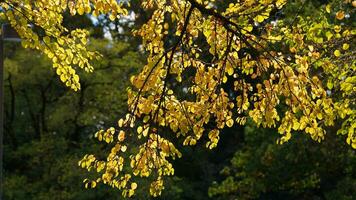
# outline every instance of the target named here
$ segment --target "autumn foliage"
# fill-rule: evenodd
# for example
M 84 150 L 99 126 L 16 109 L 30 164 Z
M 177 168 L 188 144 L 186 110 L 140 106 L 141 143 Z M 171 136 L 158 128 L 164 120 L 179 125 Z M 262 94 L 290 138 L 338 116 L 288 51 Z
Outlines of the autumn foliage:
M 141 38 L 143 49 L 148 53 L 147 62 L 139 74 L 130 78 L 132 85 L 128 90 L 128 113 L 118 120 L 118 126 L 98 131 L 95 135 L 98 140 L 110 144 L 112 148 L 104 159 L 91 154 L 85 156 L 79 163 L 81 167 L 99 172 L 97 179 L 84 179 L 85 186 L 94 188 L 100 182 L 122 190 L 123 196 L 132 196 L 138 186 L 134 179 L 142 177 L 151 177 L 150 194 L 157 197 L 164 188 L 164 176 L 174 175 L 174 170 L 171 160 L 182 156 L 176 145 L 182 139 L 182 145 L 195 145 L 200 141 L 204 141 L 206 147 L 212 149 L 218 145 L 220 132 L 223 128 L 246 124 L 247 118 L 251 118 L 258 126 L 277 128 L 281 136 L 277 142 L 281 144 L 291 139 L 294 134 L 305 133 L 315 141 L 322 142 L 326 134 L 336 134 L 328 131 L 328 127 L 338 127 L 337 133 L 346 136 L 346 143 L 356 149 L 355 122 L 355 77 L 354 40 L 356 32 L 353 26 L 345 21 L 347 12 L 349 17 L 354 13 L 355 1 L 333 1 L 316 12 L 314 16 L 300 17 L 297 12 L 294 18 L 280 17 L 275 15 L 289 5 L 286 0 L 258 0 L 235 1 L 227 5 L 213 0 L 142 0 L 141 8 L 150 13 L 150 19 L 132 33 Z M 27 1 L 7 0 L 0 4 L 5 11 L 4 16 L 18 32 L 23 39 L 23 46 L 39 50 L 52 59 L 54 68 L 63 83 L 75 90 L 80 89 L 79 77 L 74 69 L 81 68 L 89 72 L 94 71 L 90 61 L 100 56 L 96 53 L 86 49 L 88 31 L 79 29 L 69 32 L 62 24 L 62 14 L 68 10 L 72 15 L 90 13 L 94 16 L 108 13 L 112 21 L 128 13 L 129 4 L 120 4 L 115 1 L 90 0 L 70 1 L 53 0 L 47 1 Z

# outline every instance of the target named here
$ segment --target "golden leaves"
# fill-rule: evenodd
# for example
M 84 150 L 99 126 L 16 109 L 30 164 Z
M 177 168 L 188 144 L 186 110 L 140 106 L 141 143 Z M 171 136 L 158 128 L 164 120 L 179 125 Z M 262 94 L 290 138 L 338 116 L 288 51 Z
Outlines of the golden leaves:
M 287 0 L 277 0 L 276 3 L 277 8 L 280 9 L 287 3 Z
M 106 143 L 110 143 L 113 142 L 114 138 L 113 136 L 115 133 L 115 129 L 112 127 L 110 128 L 106 131 L 101 130 L 97 132 L 96 132 L 94 136 L 100 141 L 102 141 L 102 140 L 106 142 Z
M 341 55 L 341 54 L 340 50 L 336 50 L 335 49 L 334 54 L 336 57 L 340 57 Z
M 34 4 L 27 1 L 12 0 L 14 1 L 1 2 L 0 6 L 4 9 L 4 15 L 19 34 L 22 40 L 22 45 L 26 48 L 30 48 L 38 50 L 47 55 L 52 60 L 53 65 L 62 82 L 67 86 L 76 91 L 80 89 L 79 77 L 74 69 L 78 67 L 83 69 L 87 72 L 93 72 L 93 67 L 90 63 L 91 60 L 96 59 L 100 57 L 98 53 L 89 51 L 86 46 L 82 46 L 87 44 L 88 30 L 77 29 L 70 32 L 62 25 L 63 17 L 62 15 L 66 10 L 68 6 L 71 15 L 89 13 L 92 11 L 91 7 L 94 6 L 94 12 L 103 14 L 108 13 L 115 14 L 115 18 L 120 14 L 126 14 L 127 12 L 120 3 L 113 1 L 71 0 L 67 2 L 54 0 L 44 1 L 38 1 Z M 33 24 L 38 27 L 44 30 L 44 37 L 40 37 L 36 30 L 31 28 Z
M 331 11 L 331 5 L 329 4 L 327 5 L 326 5 L 325 9 L 327 13 L 330 13 Z
M 346 43 L 344 43 L 342 47 L 342 49 L 346 51 L 347 50 L 349 49 L 350 45 Z
M 210 131 L 208 135 L 208 136 L 210 140 L 210 141 L 207 142 L 206 145 L 207 148 L 211 149 L 216 147 L 219 140 L 219 135 L 220 131 L 218 129 L 214 129 Z
M 255 22 L 261 23 L 266 19 L 269 17 L 269 13 L 264 13 L 260 15 L 258 15 L 254 18 Z
M 344 19 L 345 15 L 344 11 L 340 10 L 342 11 L 338 11 L 336 14 L 336 19 L 340 20 Z
M 150 188 L 150 194 L 155 197 L 159 196 L 164 188 L 163 184 L 163 180 L 162 178 L 158 178 L 157 180 L 151 183 Z
M 124 142 L 125 136 L 125 132 L 122 130 L 121 129 L 118 135 L 118 141 L 122 142 L 123 140 Z
M 234 122 L 234 120 L 230 118 L 230 120 L 229 118 L 226 122 L 226 125 L 231 128 L 233 126 Z
M 85 183 L 85 188 L 90 188 L 88 187 L 92 188 L 95 188 L 97 184 L 96 181 L 90 181 L 87 179 L 86 179 L 82 182 Z
M 282 137 L 277 142 L 281 144 L 290 140 L 296 131 L 307 133 L 312 139 L 321 142 L 325 136 L 327 127 L 342 119 L 346 121 L 340 133 L 347 135 L 347 143 L 355 147 L 354 134 L 351 130 L 353 126 L 349 119 L 353 117 L 350 100 L 354 92 L 355 78 L 350 72 L 354 70 L 354 63 L 337 61 L 345 58 L 352 47 L 347 41 L 353 35 L 353 31 L 345 25 L 332 24 L 325 18 L 318 20 L 308 20 L 300 18 L 294 27 L 286 27 L 279 29 L 269 28 L 269 14 L 275 7 L 279 8 L 285 4 L 286 0 L 268 1 L 242 1 L 230 4 L 226 11 L 213 15 L 202 8 L 193 8 L 185 1 L 177 2 L 143 1 L 144 8 L 152 8 L 152 16 L 135 34 L 143 39 L 143 49 L 148 52 L 147 63 L 140 73 L 130 78 L 133 87 L 128 90 L 129 113 L 123 118 L 118 120 L 118 130 L 99 131 L 96 136 L 99 140 L 109 144 L 112 149 L 104 161 L 92 160 L 82 166 L 94 168 L 101 173 L 101 182 L 121 189 L 124 196 L 133 196 L 137 185 L 133 178 L 154 176 L 155 180 L 150 184 L 150 193 L 154 196 L 160 195 L 164 187 L 163 182 L 164 177 L 175 173 L 170 160 L 182 156 L 174 144 L 162 136 L 171 134 L 175 137 L 183 139 L 183 145 L 199 145 L 199 140 L 204 137 L 209 139 L 205 146 L 211 149 L 217 146 L 222 128 L 233 127 L 235 122 L 243 126 L 248 118 L 262 127 L 277 128 Z M 74 63 L 74 51 L 68 51 L 63 47 L 63 55 L 49 54 L 54 58 Z M 71 72 L 70 68 L 65 72 L 59 66 L 58 72 L 66 82 Z M 266 24 L 266 31 L 255 35 L 253 28 Z M 79 41 L 83 46 L 87 42 L 86 37 L 79 37 Z M 342 93 L 342 101 L 334 96 L 336 91 Z M 57 43 L 62 46 L 68 42 L 63 39 Z M 112 12 L 110 18 L 115 20 L 117 13 Z M 280 49 L 270 48 L 276 44 L 281 45 Z M 124 167 L 129 170 L 127 174 L 123 174 Z M 81 67 L 86 64 L 76 61 Z M 134 141 L 136 145 L 131 145 L 128 141 Z M 251 25 L 251 18 L 257 23 Z M 277 26 L 284 26 L 282 20 Z M 342 12 L 336 15 L 341 18 Z M 50 38 L 51 43 L 56 38 Z

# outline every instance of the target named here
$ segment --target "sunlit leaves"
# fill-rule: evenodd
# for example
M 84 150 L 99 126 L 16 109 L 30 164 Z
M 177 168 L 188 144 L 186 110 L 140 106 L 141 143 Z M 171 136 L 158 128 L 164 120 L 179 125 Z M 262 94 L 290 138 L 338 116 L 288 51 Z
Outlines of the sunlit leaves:
M 341 7 L 335 4 L 328 5 L 312 19 L 296 17 L 298 23 L 288 24 L 282 19 L 274 23 L 271 14 L 286 5 L 286 0 L 237 1 L 217 10 L 215 1 L 177 0 L 168 1 L 160 0 L 144 0 L 141 7 L 152 14 L 144 25 L 132 33 L 142 39 L 142 48 L 148 53 L 147 62 L 140 73 L 130 78 L 132 85 L 128 90 L 128 114 L 123 118 L 118 120 L 118 127 L 99 131 L 94 136 L 112 148 L 105 159 L 98 159 L 92 155 L 86 155 L 78 165 L 89 170 L 95 169 L 99 176 L 96 180 L 86 180 L 86 187 L 94 187 L 100 182 L 122 190 L 123 196 L 133 196 L 137 185 L 133 179 L 153 176 L 154 180 L 150 186 L 150 193 L 154 196 L 160 195 L 163 188 L 163 177 L 175 174 L 171 160 L 182 155 L 169 138 L 181 138 L 184 145 L 197 145 L 204 138 L 209 139 L 205 146 L 210 149 L 217 146 L 222 129 L 244 124 L 249 116 L 258 126 L 276 128 L 282 137 L 276 142 L 283 143 L 291 139 L 295 131 L 304 132 L 314 140 L 320 142 L 324 139 L 328 126 L 334 125 L 336 120 L 344 120 L 339 133 L 347 136 L 346 142 L 355 148 L 354 122 L 355 68 L 352 39 L 355 35 L 355 30 L 343 22 L 349 14 L 351 2 L 344 2 Z M 0 5 L 6 10 L 5 15 L 23 39 L 22 44 L 26 47 L 40 50 L 50 58 L 56 71 L 62 82 L 75 90 L 80 88 L 76 66 L 90 72 L 94 69 L 89 62 L 98 57 L 97 53 L 88 51 L 86 47 L 88 32 L 83 30 L 68 31 L 62 24 L 62 14 L 67 8 L 72 15 L 90 13 L 94 15 L 109 14 L 109 19 L 114 20 L 121 14 L 128 13 L 117 1 L 91 1 L 87 0 L 73 1 L 38 1 L 33 6 L 28 0 L 20 5 L 20 1 L 6 1 Z M 32 24 L 43 29 L 45 34 L 41 35 L 33 31 L 27 24 Z M 20 11 L 15 10 L 11 7 L 18 7 Z
M 336 19 L 340 20 L 344 19 L 345 15 L 344 11 L 340 10 L 342 11 L 338 11 L 336 14 Z
M 282 21 L 273 25 L 269 21 L 271 11 L 282 7 L 287 1 L 246 1 L 229 4 L 225 11 L 219 13 L 214 10 L 212 1 L 201 2 L 200 1 L 173 1 L 166 5 L 163 1 L 144 1 L 144 7 L 153 9 L 151 18 L 138 30 L 133 33 L 143 38 L 143 48 L 148 52 L 147 63 L 140 73 L 130 78 L 132 85 L 128 90 L 128 114 L 123 118 L 118 120 L 118 129 L 112 135 L 111 131 L 99 131 L 97 139 L 113 145 L 105 165 L 110 166 L 111 158 L 120 158 L 120 165 L 115 165 L 115 174 L 104 173 L 103 182 L 115 186 L 116 182 L 122 180 L 122 174 L 130 174 L 130 179 L 141 177 L 151 177 L 155 179 L 150 185 L 150 193 L 154 196 L 160 195 L 164 187 L 164 176 L 174 175 L 174 169 L 170 160 L 181 156 L 179 151 L 166 135 L 172 134 L 181 139 L 184 146 L 200 145 L 202 138 L 207 139 L 205 146 L 211 150 L 218 145 L 222 129 L 245 124 L 248 117 L 259 126 L 276 128 L 281 135 L 276 143 L 282 144 L 289 141 L 296 132 L 303 132 L 316 141 L 321 142 L 325 137 L 327 128 L 334 125 L 337 120 L 345 121 L 338 133 L 347 136 L 346 143 L 353 147 L 355 146 L 354 126 L 351 122 L 354 117 L 352 94 L 354 94 L 354 79 L 352 74 L 355 64 L 350 58 L 351 40 L 355 32 L 349 27 L 342 24 L 330 22 L 336 12 L 334 7 L 328 7 L 329 12 L 321 11 L 318 20 L 299 18 L 297 23 L 291 27 Z M 125 196 L 135 195 L 127 182 L 119 182 Z M 132 139 L 138 144 L 133 147 L 127 140 Z M 129 169 L 127 173 L 123 171 L 124 167 L 122 163 L 126 163 Z M 261 27 L 265 31 L 255 34 Z M 274 45 L 281 46 L 278 50 Z M 171 39 L 166 41 L 168 35 Z M 100 168 L 100 172 L 106 171 Z
M 72 15 L 90 13 L 97 14 L 106 14 L 108 13 L 116 18 L 121 14 L 126 14 L 127 12 L 117 1 L 102 1 L 80 0 L 76 1 L 52 0 L 47 1 L 42 0 L 30 1 L 8 0 L 0 3 L 1 8 L 4 9 L 4 15 L 11 25 L 18 33 L 22 40 L 22 45 L 26 48 L 30 48 L 38 50 L 42 52 L 50 58 L 57 73 L 63 83 L 75 91 L 80 89 L 79 77 L 75 71 L 78 67 L 88 72 L 92 72 L 94 68 L 89 61 L 99 58 L 99 53 L 89 51 L 85 45 L 87 44 L 88 30 L 77 29 L 70 31 L 62 25 L 63 19 L 63 14 L 68 8 Z M 37 30 L 44 30 L 42 32 Z

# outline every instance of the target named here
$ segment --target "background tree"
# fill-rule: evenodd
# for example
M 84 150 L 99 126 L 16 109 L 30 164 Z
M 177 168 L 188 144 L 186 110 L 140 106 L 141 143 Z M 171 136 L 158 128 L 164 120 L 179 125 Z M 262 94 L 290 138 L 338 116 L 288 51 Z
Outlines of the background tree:
M 247 125 L 244 132 L 244 141 L 241 142 L 241 148 L 238 149 L 228 165 L 221 170 L 221 177 L 218 177 L 209 189 L 209 195 L 214 199 L 319 199 L 353 199 L 354 195 L 353 191 L 355 187 L 355 172 L 354 167 L 356 159 L 353 151 L 342 145 L 342 140 L 333 134 L 328 134 L 324 142 L 320 144 L 313 141 L 309 140 L 301 135 L 296 136 L 296 138 L 284 145 L 278 145 L 273 142 L 278 138 L 277 130 L 272 130 L 257 128 L 252 125 Z
M 56 79 L 56 74 L 48 69 L 51 64 L 44 56 L 32 51 L 24 50 L 20 47 L 11 45 L 6 48 L 7 58 L 5 62 L 5 97 L 6 101 L 5 110 L 5 147 L 4 168 L 5 172 L 4 189 L 4 199 L 103 199 L 118 199 L 117 192 L 102 188 L 96 191 L 86 191 L 81 181 L 87 174 L 77 167 L 77 162 L 85 151 L 93 150 L 100 152 L 104 146 L 92 141 L 93 132 L 105 126 L 110 126 L 117 116 L 124 113 L 127 97 L 125 93 L 129 75 L 135 72 L 140 68 L 142 61 L 140 53 L 134 51 L 133 47 L 126 43 L 109 41 L 101 39 L 97 40 L 92 39 L 90 47 L 99 51 L 108 58 L 95 63 L 97 72 L 91 76 L 81 75 L 82 81 L 82 89 L 78 92 L 69 91 Z

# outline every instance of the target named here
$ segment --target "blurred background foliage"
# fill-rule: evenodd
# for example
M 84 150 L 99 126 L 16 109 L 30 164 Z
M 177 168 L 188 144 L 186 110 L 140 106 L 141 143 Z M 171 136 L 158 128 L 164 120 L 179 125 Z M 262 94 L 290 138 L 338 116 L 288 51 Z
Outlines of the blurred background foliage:
M 134 73 L 142 64 L 142 60 L 139 54 L 133 51 L 128 43 L 112 43 L 104 39 L 91 40 L 91 47 L 97 49 L 106 57 L 96 64 L 96 71 L 92 74 L 81 74 L 82 89 L 77 93 L 67 90 L 58 80 L 48 61 L 42 56 L 19 47 L 12 47 L 15 51 L 7 51 L 5 82 L 6 93 L 5 130 L 5 155 L 4 159 L 5 177 L 5 199 L 95 199 L 110 198 L 109 191 L 105 190 L 84 190 L 81 181 L 85 175 L 85 171 L 76 166 L 85 151 L 94 151 L 99 152 L 104 146 L 96 144 L 92 135 L 100 128 L 114 125 L 116 117 L 124 113 L 126 105 L 126 88 L 129 83 L 130 74 Z M 119 196 L 111 192 L 112 196 Z
M 92 37 L 90 44 L 91 48 L 97 50 L 104 55 L 102 59 L 93 65 L 97 67 L 92 74 L 80 74 L 82 89 L 78 92 L 70 91 L 61 84 L 51 67 L 48 60 L 36 52 L 25 50 L 18 44 L 5 43 L 6 54 L 4 83 L 5 87 L 4 188 L 4 200 L 72 200 L 122 199 L 119 191 L 100 185 L 94 190 L 85 189 L 82 182 L 88 173 L 77 166 L 78 162 L 86 152 L 102 152 L 106 147 L 93 139 L 93 135 L 97 130 L 115 125 L 115 121 L 126 111 L 126 89 L 130 84 L 129 78 L 141 68 L 145 62 L 145 54 L 139 50 L 140 41 L 136 38 L 129 37 L 129 28 L 136 27 L 145 22 L 149 15 L 137 7 L 132 7 L 138 19 L 134 23 L 129 20 L 118 21 L 113 25 L 103 16 L 94 22 L 87 17 L 80 16 L 73 20 L 65 18 L 66 26 L 70 28 L 80 27 L 90 29 Z M 183 155 L 182 159 L 174 160 L 175 176 L 167 179 L 163 195 L 157 199 L 172 200 L 198 200 L 215 199 L 219 200 L 248 199 L 355 199 L 356 183 L 356 173 L 353 167 L 356 165 L 355 152 L 343 144 L 342 138 L 336 136 L 332 128 L 325 141 L 320 144 L 313 141 L 301 133 L 282 146 L 274 143 L 279 136 L 276 130 L 256 128 L 251 122 L 245 127 L 236 126 L 223 131 L 218 147 L 211 151 L 204 148 L 204 140 L 198 146 L 181 148 Z M 328 2 L 325 0 L 315 0 L 306 2 L 294 1 L 280 13 L 275 13 L 276 17 L 286 17 L 292 23 L 299 9 L 299 15 L 312 15 L 314 10 Z M 133 199 L 149 199 L 146 182 L 139 182 L 139 190 Z M 111 40 L 104 39 L 104 32 L 111 33 Z M 227 5 L 228 1 L 216 1 L 222 7 Z

